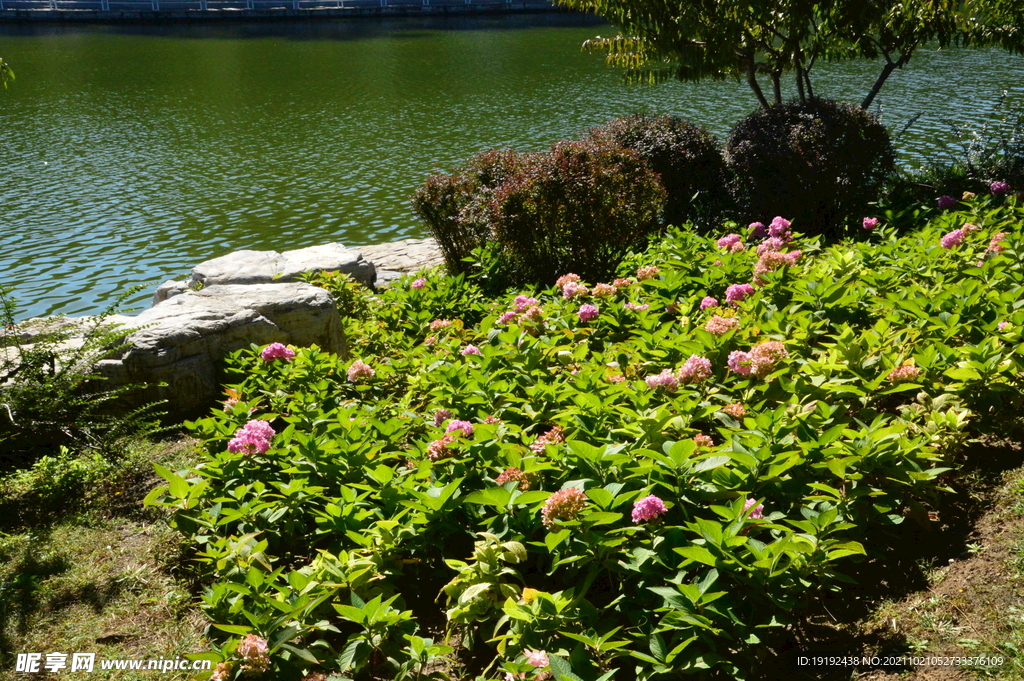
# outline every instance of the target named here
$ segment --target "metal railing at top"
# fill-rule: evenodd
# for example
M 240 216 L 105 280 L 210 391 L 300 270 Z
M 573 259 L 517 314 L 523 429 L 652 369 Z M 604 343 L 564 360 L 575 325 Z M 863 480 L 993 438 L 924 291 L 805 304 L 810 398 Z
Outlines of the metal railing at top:
M 471 6 L 492 7 L 507 6 L 552 7 L 550 0 L 0 0 L 0 10 L 87 10 L 108 12 L 119 11 L 172 12 L 177 11 L 259 10 L 350 9 L 377 7 L 432 7 Z

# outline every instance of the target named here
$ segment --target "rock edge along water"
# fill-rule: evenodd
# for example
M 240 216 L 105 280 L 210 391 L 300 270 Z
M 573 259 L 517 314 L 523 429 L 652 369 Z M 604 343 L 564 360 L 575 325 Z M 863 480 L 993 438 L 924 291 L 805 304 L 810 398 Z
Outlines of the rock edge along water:
M 136 316 L 115 315 L 106 320 L 128 330 L 123 340 L 125 347 L 117 355 L 101 360 L 95 367 L 112 388 L 129 384 L 146 384 L 144 388 L 129 392 L 116 407 L 124 412 L 157 400 L 164 400 L 169 418 L 179 419 L 201 414 L 221 396 L 220 363 L 225 355 L 248 346 L 278 342 L 300 346 L 314 345 L 347 357 L 347 345 L 333 297 L 325 290 L 295 280 L 302 274 L 319 271 L 342 271 L 369 286 L 387 285 L 402 275 L 440 265 L 443 261 L 438 245 L 432 239 L 412 239 L 355 250 L 335 243 L 280 253 L 272 251 L 239 251 L 194 266 L 190 281 L 166 282 L 158 287 L 152 307 Z M 40 318 L 20 324 L 20 337 L 24 343 L 70 325 L 84 330 L 88 318 Z M 368 253 L 380 267 L 363 256 Z

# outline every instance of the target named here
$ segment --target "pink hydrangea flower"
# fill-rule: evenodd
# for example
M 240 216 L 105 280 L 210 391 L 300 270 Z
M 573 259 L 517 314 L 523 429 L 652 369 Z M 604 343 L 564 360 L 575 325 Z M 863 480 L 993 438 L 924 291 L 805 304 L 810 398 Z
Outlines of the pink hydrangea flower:
M 638 304 L 631 302 L 627 302 L 624 307 L 633 311 L 644 311 L 650 308 L 649 304 Z
M 435 427 L 439 427 L 447 420 L 453 417 L 453 414 L 450 410 L 442 408 L 437 410 L 434 415 L 434 423 Z
M 744 250 L 744 246 L 741 235 L 733 233 L 717 240 L 716 244 L 719 249 L 728 251 L 729 252 L 738 252 Z
M 1007 329 L 1012 327 L 1012 324 L 1008 321 L 1005 320 L 998 323 L 997 327 L 999 331 L 1004 331 Z
M 764 224 L 760 222 L 752 222 L 748 227 L 749 233 L 749 237 L 754 240 L 759 240 L 765 238 L 768 234 L 768 230 Z
M 567 300 L 588 295 L 590 292 L 586 286 L 582 284 L 574 282 L 570 282 L 562 287 L 562 297 Z
M 628 287 L 632 285 L 636 282 L 630 278 L 616 278 L 612 284 L 618 289 L 624 288 Z
M 801 256 L 802 252 L 798 250 L 788 253 L 784 253 L 776 251 L 765 252 L 759 259 L 755 265 L 754 270 L 755 277 L 778 269 L 785 266 L 794 266 Z M 758 278 L 762 285 L 764 282 Z
M 270 666 L 270 660 L 268 652 L 268 644 L 266 640 L 253 634 L 248 634 L 238 645 L 236 649 L 237 655 L 243 659 L 242 666 L 246 671 L 253 673 L 261 673 L 267 670 Z
M 599 298 L 604 297 L 608 297 L 616 295 L 618 291 L 617 287 L 611 284 L 599 283 L 594 288 L 592 292 L 592 296 Z
M 460 431 L 466 437 L 472 436 L 474 431 L 473 426 L 470 422 L 461 420 L 452 420 L 446 428 L 446 433 L 451 433 L 456 430 Z
M 756 254 L 760 257 L 768 253 L 777 252 L 781 251 L 786 246 L 786 242 L 782 238 L 773 236 L 763 241 L 756 250 Z
M 251 420 L 238 432 L 244 432 L 256 437 L 268 440 L 272 439 L 277 434 L 272 427 L 267 421 L 261 420 Z
M 585 506 L 587 499 L 583 491 L 573 486 L 554 493 L 546 501 L 541 513 L 543 526 L 550 531 L 554 529 L 558 520 L 572 520 Z
M 411 289 L 420 289 L 424 288 L 427 282 L 428 281 L 424 278 L 421 277 L 414 280 L 411 284 Z
M 702 433 L 698 433 L 692 438 L 698 449 L 703 448 L 714 448 L 714 443 L 713 439 L 709 436 Z
M 482 354 L 479 348 L 474 345 L 470 344 L 465 347 L 461 352 L 462 356 L 476 355 L 480 355 Z
M 941 210 L 948 210 L 954 208 L 957 204 L 957 200 L 947 195 L 943 195 L 937 199 L 937 207 Z
M 716 307 L 719 305 L 719 301 L 715 298 L 708 296 L 702 298 L 700 305 L 700 309 L 703 310 Z
M 211 676 L 209 681 L 229 681 L 232 673 L 232 663 L 228 661 L 224 661 L 217 664 L 212 675 Z
M 513 311 L 507 311 L 498 318 L 497 323 L 502 325 L 506 325 L 514 321 L 517 317 L 517 313 Z
M 732 403 L 723 407 L 722 411 L 730 416 L 738 419 L 744 417 L 747 413 L 743 403 L 735 402 L 737 403 Z
M 550 663 L 549 658 L 545 651 L 541 650 L 533 650 L 525 649 L 524 653 L 527 663 L 535 667 L 540 668 L 547 667 Z
M 367 364 L 360 360 L 356 360 L 349 368 L 347 374 L 348 380 L 351 382 L 357 382 L 363 379 L 372 379 L 375 375 L 375 370 Z
M 732 317 L 724 317 L 717 315 L 713 315 L 705 324 L 705 330 L 715 336 L 719 337 L 730 331 L 739 327 L 740 323 L 739 319 Z
M 763 519 L 763 512 L 764 508 L 763 504 L 758 504 L 756 499 L 748 498 L 745 503 L 744 508 L 744 513 L 750 512 L 747 516 L 750 519 Z
M 647 376 L 645 380 L 648 387 L 653 390 L 658 389 L 663 389 L 669 392 L 673 392 L 677 389 L 678 383 L 678 379 L 670 369 L 665 369 L 659 374 Z
M 457 435 L 450 433 L 437 440 L 432 441 L 428 446 L 427 450 L 428 458 L 432 461 L 438 461 L 449 457 L 453 454 L 448 445 L 454 443 L 457 439 Z
M 256 437 L 249 434 L 238 433 L 229 442 L 227 446 L 228 451 L 232 453 L 244 453 L 248 454 L 257 453 L 264 454 L 270 449 L 270 443 L 268 440 Z
M 270 440 L 277 434 L 267 421 L 260 420 L 251 420 L 236 432 L 234 437 L 230 440 L 227 447 L 230 453 L 266 453 L 270 447 Z
M 1005 232 L 1000 232 L 993 235 L 985 252 L 998 254 L 1007 249 L 1006 243 L 1002 243 L 1008 234 Z
M 790 236 L 790 230 L 791 222 L 779 216 L 778 216 L 773 219 L 768 228 L 769 237 L 776 237 L 784 240 L 788 240 Z
M 751 374 L 750 357 L 747 352 L 739 351 L 732 351 L 729 356 L 727 362 L 728 368 L 734 372 L 743 376 L 748 376 Z
M 435 319 L 430 324 L 430 330 L 435 331 L 444 328 L 452 327 L 452 321 L 449 319 Z
M 667 511 L 663 501 L 655 495 L 650 495 L 635 502 L 632 511 L 631 515 L 633 523 L 635 524 L 656 519 L 664 515 Z
M 788 355 L 783 343 L 776 341 L 768 341 L 757 345 L 752 348 L 748 356 L 751 374 L 759 378 L 763 378 L 772 372 L 780 361 Z
M 280 343 L 275 342 L 269 345 L 261 351 L 260 356 L 264 361 L 282 360 L 289 361 L 296 355 L 295 351 Z
M 863 229 L 868 230 L 872 230 L 876 228 L 879 223 L 879 219 L 871 217 L 864 217 L 862 223 Z
M 518 483 L 517 489 L 521 491 L 529 491 L 531 484 L 530 475 L 515 467 L 506 468 L 498 477 L 495 482 L 500 486 L 513 481 Z
M 961 228 L 952 231 L 943 236 L 940 240 L 941 247 L 945 249 L 950 249 L 962 243 L 966 235 L 965 231 Z
M 560 289 L 565 288 L 563 287 L 569 283 L 578 282 L 582 279 L 579 276 L 573 273 L 569 273 L 560 277 L 556 281 L 556 286 Z
M 990 191 L 993 196 L 1000 197 L 1008 193 L 1011 188 L 1008 183 L 1000 181 L 991 182 Z
M 749 284 L 736 284 L 729 286 L 726 290 L 726 303 L 735 304 L 740 301 L 744 300 L 746 297 L 754 292 L 753 286 Z
M 887 380 L 894 384 L 916 381 L 920 374 L 920 369 L 912 365 L 902 365 L 893 369 L 888 375 Z
M 544 324 L 543 311 L 541 307 L 537 305 L 533 305 L 524 311 L 521 315 L 523 319 L 536 324 Z
M 580 308 L 577 314 L 581 322 L 588 322 L 598 317 L 599 313 L 599 309 L 595 306 L 590 304 L 583 304 Z
M 539 304 L 539 301 L 535 298 L 522 295 L 518 295 L 513 302 L 513 307 L 515 312 L 520 313 L 531 307 Z
M 544 452 L 547 444 L 558 444 L 565 441 L 564 432 L 562 428 L 558 426 L 554 426 L 551 430 L 537 438 L 530 446 L 532 452 L 539 454 Z
M 699 382 L 708 378 L 712 375 L 712 366 L 710 360 L 696 355 L 691 355 L 680 369 L 677 376 L 680 383 L 694 383 Z
M 657 276 L 660 272 L 659 268 L 655 266 L 648 266 L 646 267 L 642 267 L 638 269 L 636 275 L 638 280 L 641 281 L 652 279 Z

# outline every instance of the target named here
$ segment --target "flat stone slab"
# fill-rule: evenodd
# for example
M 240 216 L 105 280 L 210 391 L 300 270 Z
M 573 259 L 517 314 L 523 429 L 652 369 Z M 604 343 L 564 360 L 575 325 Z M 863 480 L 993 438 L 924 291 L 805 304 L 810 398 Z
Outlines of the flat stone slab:
M 433 238 L 424 239 L 407 239 L 389 243 L 364 247 L 359 249 L 363 256 L 370 260 L 377 269 L 394 271 L 402 273 L 414 273 L 424 269 L 430 269 L 444 264 L 444 259 L 439 246 Z
M 374 264 L 366 259 L 359 250 L 345 248 L 342 244 L 332 243 L 279 253 L 274 251 L 241 250 L 201 263 L 192 269 L 190 284 L 198 284 L 203 286 L 220 285 L 246 285 L 295 282 L 302 274 L 320 271 L 341 271 L 367 286 L 373 286 L 376 276 Z

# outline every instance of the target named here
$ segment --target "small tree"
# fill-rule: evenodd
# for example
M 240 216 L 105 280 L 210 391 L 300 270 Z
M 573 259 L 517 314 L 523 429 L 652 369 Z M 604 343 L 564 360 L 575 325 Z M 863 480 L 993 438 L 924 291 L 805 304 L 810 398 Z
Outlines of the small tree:
M 916 48 L 930 40 L 942 47 L 950 45 L 977 46 L 997 45 L 1016 53 L 1024 52 L 1024 4 L 1016 0 L 764 0 L 712 2 L 705 0 L 556 0 L 561 5 L 599 15 L 619 27 L 623 33 L 613 38 L 597 38 L 584 42 L 584 49 L 607 53 L 607 63 L 626 68 L 630 80 L 653 82 L 666 79 L 695 80 L 706 78 L 744 77 L 763 108 L 782 103 L 781 81 L 784 74 L 793 74 L 801 104 L 815 97 L 810 73 L 817 62 L 857 58 L 884 58 L 882 70 L 860 106 L 867 109 L 891 73 L 908 62 Z M 767 76 L 771 84 L 771 104 L 757 79 Z
M 14 80 L 14 72 L 11 70 L 9 65 L 0 56 L 0 82 L 6 90 L 8 80 Z

